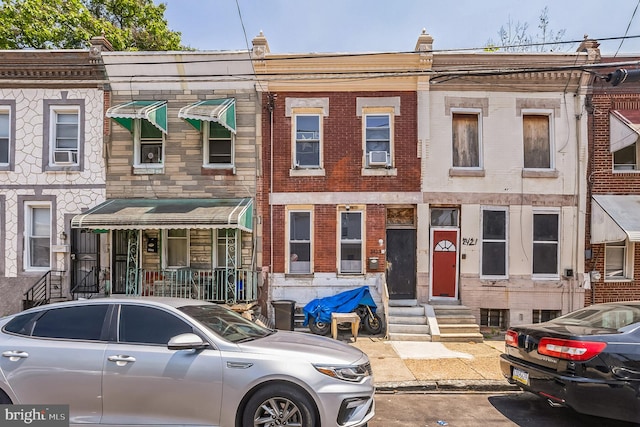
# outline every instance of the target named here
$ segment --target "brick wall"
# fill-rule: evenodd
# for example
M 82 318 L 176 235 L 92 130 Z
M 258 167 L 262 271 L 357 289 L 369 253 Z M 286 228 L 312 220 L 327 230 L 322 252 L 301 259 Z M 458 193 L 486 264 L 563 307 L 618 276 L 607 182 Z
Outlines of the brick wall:
M 640 92 L 637 88 L 629 93 L 609 93 L 608 88 L 600 88 L 596 87 L 594 93 L 590 98 L 589 131 L 590 144 L 587 188 L 589 197 L 587 205 L 586 226 L 586 241 L 585 248 L 591 250 L 592 258 L 586 260 L 585 271 L 598 270 L 601 274 L 601 280 L 592 283 L 592 289 L 585 292 L 585 304 L 599 303 L 613 301 L 636 300 L 640 299 L 640 245 L 636 245 L 634 253 L 633 280 L 622 282 L 604 282 L 604 244 L 590 244 L 591 204 L 591 196 L 599 194 L 640 195 L 640 173 L 636 172 L 624 173 L 617 172 L 613 174 L 613 157 L 610 151 L 609 127 L 610 123 L 609 116 L 611 110 L 640 110 Z

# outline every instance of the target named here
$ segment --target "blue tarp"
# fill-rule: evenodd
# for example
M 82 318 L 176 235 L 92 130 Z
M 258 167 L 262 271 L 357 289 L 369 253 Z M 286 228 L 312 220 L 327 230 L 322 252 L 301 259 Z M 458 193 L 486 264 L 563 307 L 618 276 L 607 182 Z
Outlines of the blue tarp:
M 331 322 L 331 313 L 347 313 L 352 312 L 360 305 L 368 305 L 374 313 L 377 307 L 371 296 L 368 285 L 358 288 L 340 293 L 329 297 L 314 299 L 304 306 L 303 310 L 305 317 L 304 322 L 304 326 L 308 326 L 309 317 L 313 317 L 318 321 L 329 323 Z

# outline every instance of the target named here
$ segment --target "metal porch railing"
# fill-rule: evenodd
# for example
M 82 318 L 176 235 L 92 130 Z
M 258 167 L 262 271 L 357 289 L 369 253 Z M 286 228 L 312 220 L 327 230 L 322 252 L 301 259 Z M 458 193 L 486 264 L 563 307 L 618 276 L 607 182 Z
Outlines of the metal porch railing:
M 50 270 L 40 277 L 37 282 L 24 293 L 23 305 L 23 309 L 25 309 L 50 303 L 52 300 L 63 299 L 62 283 L 65 272 L 63 271 Z
M 126 288 L 126 294 L 147 296 L 151 295 L 190 298 L 228 304 L 244 303 L 256 301 L 258 297 L 258 280 L 260 276 L 256 270 L 225 268 L 205 269 L 181 268 L 183 269 L 139 269 L 136 279 L 137 283 L 129 284 Z

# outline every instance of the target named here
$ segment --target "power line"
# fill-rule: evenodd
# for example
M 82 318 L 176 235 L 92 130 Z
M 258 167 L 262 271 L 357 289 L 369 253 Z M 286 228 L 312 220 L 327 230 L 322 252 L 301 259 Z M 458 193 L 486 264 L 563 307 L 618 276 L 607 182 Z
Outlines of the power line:
M 634 10 L 630 19 L 624 35 L 620 42 L 620 44 L 614 55 L 614 59 L 616 57 L 625 40 L 625 36 L 627 35 L 629 30 L 637 11 L 640 4 L 640 0 L 639 0 Z

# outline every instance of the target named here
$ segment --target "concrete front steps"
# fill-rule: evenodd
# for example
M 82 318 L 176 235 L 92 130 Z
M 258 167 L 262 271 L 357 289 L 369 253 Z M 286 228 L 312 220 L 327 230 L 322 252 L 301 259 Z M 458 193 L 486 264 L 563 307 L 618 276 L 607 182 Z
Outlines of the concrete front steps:
M 430 333 L 429 323 L 425 306 L 419 305 L 415 299 L 407 300 L 389 300 L 389 312 L 387 313 L 388 325 L 387 335 L 389 340 L 398 341 L 432 341 Z
M 471 312 L 470 308 L 460 305 L 438 304 L 432 304 L 439 330 L 439 341 L 444 342 L 483 342 L 483 336 L 480 331 L 480 328 Z

